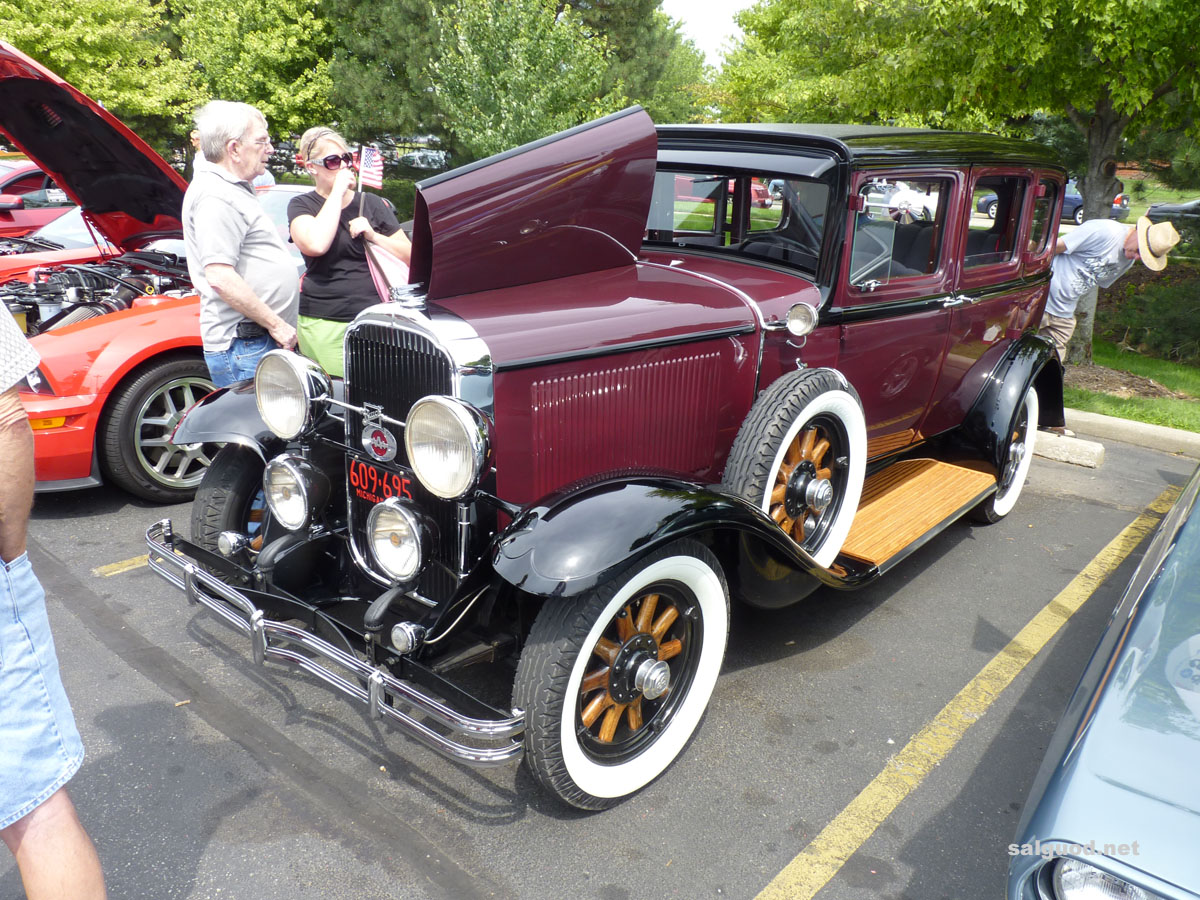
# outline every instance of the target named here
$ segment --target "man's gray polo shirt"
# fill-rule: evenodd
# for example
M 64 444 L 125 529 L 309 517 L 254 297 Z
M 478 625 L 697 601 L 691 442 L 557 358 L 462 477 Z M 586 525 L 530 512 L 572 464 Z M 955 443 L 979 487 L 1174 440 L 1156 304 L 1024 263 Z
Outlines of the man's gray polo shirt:
M 248 182 L 241 181 L 222 167 L 214 164 L 200 165 L 198 155 L 193 179 L 185 194 L 182 216 L 189 274 L 201 297 L 200 329 L 204 351 L 222 351 L 228 349 L 242 316 L 220 298 L 204 276 L 204 267 L 211 264 L 231 265 L 261 300 L 294 328 L 297 323 L 299 282 L 296 264 Z

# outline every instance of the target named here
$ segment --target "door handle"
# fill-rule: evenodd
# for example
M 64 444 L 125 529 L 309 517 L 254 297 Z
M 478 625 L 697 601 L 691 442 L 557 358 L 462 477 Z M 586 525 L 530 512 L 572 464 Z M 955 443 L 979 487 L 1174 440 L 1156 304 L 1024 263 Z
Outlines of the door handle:
M 959 296 L 950 295 L 941 299 L 941 305 L 945 308 L 953 308 L 962 305 L 967 302 L 966 298 Z

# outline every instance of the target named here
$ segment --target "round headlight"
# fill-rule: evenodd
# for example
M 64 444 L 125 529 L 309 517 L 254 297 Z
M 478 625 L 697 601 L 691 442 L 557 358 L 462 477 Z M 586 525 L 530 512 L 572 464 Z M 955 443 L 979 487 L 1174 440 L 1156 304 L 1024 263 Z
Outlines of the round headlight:
M 303 479 L 290 460 L 285 457 L 271 460 L 265 468 L 263 478 L 264 495 L 273 517 L 281 524 L 290 530 L 296 530 L 305 526 L 309 519 L 309 511 L 306 487 Z
M 1065 900 L 1130 900 L 1164 900 L 1159 895 L 1145 890 L 1080 860 L 1064 858 L 1057 863 L 1054 874 L 1054 885 L 1056 896 Z
M 814 330 L 817 324 L 817 313 L 812 307 L 804 303 L 797 303 L 792 306 L 787 313 L 786 326 L 789 333 L 797 337 L 806 336 Z
M 390 498 L 374 506 L 367 519 L 367 533 L 372 554 L 380 569 L 397 583 L 411 580 L 420 572 L 423 562 L 423 551 L 422 542 L 425 535 L 420 517 L 396 498 Z
M 272 350 L 261 359 L 256 369 L 255 382 L 256 399 L 260 415 L 270 430 L 280 437 L 289 440 L 308 430 L 322 410 L 331 392 L 331 385 L 328 377 L 315 362 L 291 352 L 282 350 Z
M 486 429 L 479 417 L 460 402 L 441 396 L 426 396 L 413 405 L 407 418 L 404 437 L 409 463 L 420 482 L 435 496 L 445 499 L 459 499 L 475 486 L 486 456 L 487 446 Z

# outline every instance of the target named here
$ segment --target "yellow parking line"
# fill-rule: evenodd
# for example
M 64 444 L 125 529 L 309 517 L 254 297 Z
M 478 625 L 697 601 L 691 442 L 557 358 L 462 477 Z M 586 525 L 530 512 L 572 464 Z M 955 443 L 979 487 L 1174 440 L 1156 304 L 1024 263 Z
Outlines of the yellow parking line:
M 1181 488 L 1170 487 L 1157 497 L 1150 507 L 1113 539 L 1064 590 L 1054 598 L 890 761 L 882 772 L 771 881 L 755 900 L 811 900 L 898 806 L 951 751 L 970 726 L 979 719 L 1006 688 L 1092 594 L 1158 524 L 1159 518 L 1179 495 Z
M 92 570 L 93 575 L 104 577 L 108 577 L 148 565 L 148 556 L 145 554 L 122 561 L 98 567 Z

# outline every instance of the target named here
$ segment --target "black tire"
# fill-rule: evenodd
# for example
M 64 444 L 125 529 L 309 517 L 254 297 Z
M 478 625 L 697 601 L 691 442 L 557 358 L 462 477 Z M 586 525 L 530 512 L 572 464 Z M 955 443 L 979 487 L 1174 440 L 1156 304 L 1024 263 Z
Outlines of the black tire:
M 170 441 L 174 428 L 188 407 L 214 389 L 204 360 L 182 357 L 157 360 L 137 372 L 114 391 L 100 422 L 97 438 L 101 463 L 108 478 L 123 489 L 147 500 L 163 503 L 185 502 L 193 497 L 216 450 L 216 444 L 173 445 Z
M 1081 204 L 1075 211 L 1073 215 L 1073 220 L 1076 225 L 1081 225 L 1084 220 L 1084 212 Z
M 826 368 L 787 373 L 760 395 L 734 441 L 723 477 L 723 489 L 758 506 L 822 566 L 830 566 L 845 540 L 858 505 L 864 479 L 866 456 L 866 426 L 857 392 L 837 373 Z
M 994 220 L 996 217 L 998 209 L 998 201 L 991 201 L 986 208 L 986 214 L 989 218 Z
M 999 521 L 1009 513 L 1015 505 L 1025 482 L 1034 452 L 1039 409 L 1037 392 L 1034 387 L 1030 385 L 1013 424 L 1009 445 L 996 493 L 970 511 L 972 519 L 983 524 L 992 524 Z
M 570 600 L 548 599 L 537 615 L 519 661 L 513 691 L 513 706 L 525 709 L 525 762 L 541 785 L 570 806 L 592 810 L 608 808 L 651 782 L 675 760 L 697 727 L 713 691 L 725 652 L 729 618 L 728 587 L 719 563 L 707 547 L 682 539 L 629 564 L 611 581 Z M 633 676 L 647 666 L 669 671 L 669 685 L 661 695 L 648 698 Z
M 265 505 L 262 490 L 262 478 L 265 465 L 262 459 L 250 449 L 234 444 L 226 444 L 216 455 L 197 491 L 192 508 L 191 526 L 192 542 L 213 552 L 218 552 L 217 538 L 223 531 L 233 531 L 250 537 L 252 552 L 261 549 L 260 531 Z

